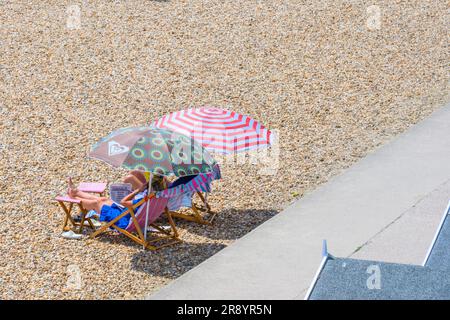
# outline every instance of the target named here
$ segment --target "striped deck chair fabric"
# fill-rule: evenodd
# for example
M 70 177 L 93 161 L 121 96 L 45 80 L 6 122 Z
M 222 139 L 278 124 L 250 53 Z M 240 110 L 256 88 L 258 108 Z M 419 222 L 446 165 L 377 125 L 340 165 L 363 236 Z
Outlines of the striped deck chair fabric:
M 212 213 L 209 206 L 206 201 L 206 197 L 201 194 L 204 193 L 208 193 L 212 191 L 212 181 L 221 178 L 220 170 L 218 165 L 216 165 L 212 172 L 204 174 L 199 174 L 191 178 L 187 177 L 180 178 L 178 179 L 187 181 L 184 183 L 178 184 L 179 180 L 175 181 L 168 189 L 161 191 L 155 193 L 157 198 L 168 198 L 168 209 L 172 212 L 172 216 L 204 224 L 211 224 L 212 220 L 216 216 L 213 213 L 209 222 L 201 216 L 199 212 L 200 208 L 195 206 L 192 201 L 194 194 L 197 194 L 203 202 L 206 212 Z M 176 212 L 183 207 L 191 208 L 194 214 L 189 214 Z
M 165 198 L 154 198 L 149 201 L 145 201 L 142 205 L 138 210 L 135 216 L 136 222 L 137 220 L 139 227 L 143 230 L 145 226 L 146 214 L 147 206 L 149 206 L 148 224 L 152 224 L 155 220 L 159 218 L 164 211 L 167 205 L 169 199 Z M 134 232 L 137 230 L 132 218 L 129 223 L 125 230 L 129 232 Z

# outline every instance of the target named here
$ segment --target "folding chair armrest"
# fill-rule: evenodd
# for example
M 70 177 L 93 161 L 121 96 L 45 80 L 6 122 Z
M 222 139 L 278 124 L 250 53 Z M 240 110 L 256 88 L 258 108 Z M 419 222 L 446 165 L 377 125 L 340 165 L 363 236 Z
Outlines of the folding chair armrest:
M 156 193 L 155 192 L 151 192 L 150 194 L 145 196 L 143 199 L 143 200 L 147 201 L 152 198 L 156 197 Z

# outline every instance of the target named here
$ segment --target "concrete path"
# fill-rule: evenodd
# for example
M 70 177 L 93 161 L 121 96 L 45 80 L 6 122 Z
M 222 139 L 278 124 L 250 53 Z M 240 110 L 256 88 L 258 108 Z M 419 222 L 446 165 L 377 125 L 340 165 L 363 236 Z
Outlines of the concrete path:
M 437 111 L 430 117 L 369 155 L 347 170 L 237 241 L 174 281 L 158 292 L 148 297 L 152 299 L 302 299 L 320 264 L 322 240 L 327 238 L 329 252 L 340 257 L 368 258 L 393 262 L 421 264 L 449 198 L 450 162 L 450 107 L 446 106 Z
M 435 233 L 450 199 L 450 180 L 449 180 L 434 190 L 412 207 L 404 212 L 398 219 L 381 231 L 359 250 L 350 256 L 353 258 L 389 262 L 422 265 Z

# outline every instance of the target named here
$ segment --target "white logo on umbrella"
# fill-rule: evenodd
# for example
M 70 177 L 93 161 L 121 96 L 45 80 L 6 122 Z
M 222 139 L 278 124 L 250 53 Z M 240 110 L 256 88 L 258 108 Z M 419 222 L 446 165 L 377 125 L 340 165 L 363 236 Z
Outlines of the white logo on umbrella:
M 111 156 L 112 156 L 128 152 L 129 150 L 129 148 L 127 146 L 121 145 L 117 142 L 112 140 L 113 141 L 109 141 L 108 146 L 108 155 Z

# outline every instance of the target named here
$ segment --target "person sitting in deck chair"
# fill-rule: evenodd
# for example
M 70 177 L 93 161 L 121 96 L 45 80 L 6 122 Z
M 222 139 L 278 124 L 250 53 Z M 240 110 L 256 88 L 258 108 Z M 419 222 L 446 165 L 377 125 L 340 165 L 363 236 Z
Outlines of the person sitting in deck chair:
M 133 183 L 137 183 L 133 187 L 138 187 L 121 201 L 119 205 L 109 198 L 97 196 L 79 190 L 75 187 L 71 178 L 68 178 L 68 195 L 73 198 L 80 200 L 84 209 L 89 210 L 94 210 L 99 217 L 99 220 L 108 222 L 111 221 L 121 214 L 129 208 L 138 203 L 146 193 L 141 197 L 135 197 L 140 193 L 145 192 L 147 185 L 142 183 L 138 186 L 136 179 Z M 164 177 L 153 175 L 152 180 L 152 188 L 155 187 L 155 190 L 163 190 L 165 185 Z M 114 224 L 121 228 L 125 228 L 128 224 L 131 217 L 129 213 Z M 130 179 L 126 182 L 131 184 L 132 176 L 139 180 L 135 175 L 130 175 Z M 135 208 L 136 211 L 139 208 Z

